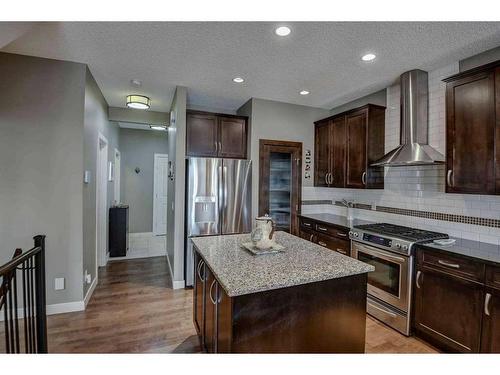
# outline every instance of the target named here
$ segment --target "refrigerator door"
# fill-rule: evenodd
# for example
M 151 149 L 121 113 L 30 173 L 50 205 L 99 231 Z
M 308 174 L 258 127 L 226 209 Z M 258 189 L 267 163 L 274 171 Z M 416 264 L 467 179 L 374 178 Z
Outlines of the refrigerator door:
M 221 198 L 222 234 L 245 233 L 250 232 L 252 228 L 251 207 L 251 160 L 223 159 L 222 166 L 222 173 Z
M 187 237 L 221 234 L 220 221 L 220 208 L 219 193 L 220 175 L 222 168 L 222 159 L 212 158 L 188 158 L 188 169 L 187 210 L 186 214 L 187 232 Z

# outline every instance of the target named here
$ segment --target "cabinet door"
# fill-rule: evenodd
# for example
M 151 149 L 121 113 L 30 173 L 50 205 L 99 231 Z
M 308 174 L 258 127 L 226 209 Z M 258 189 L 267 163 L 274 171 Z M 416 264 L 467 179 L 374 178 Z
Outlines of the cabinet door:
M 347 147 L 346 168 L 346 187 L 357 188 L 364 188 L 366 181 L 366 141 L 367 119 L 367 113 L 364 111 L 355 112 L 346 116 Z
M 205 264 L 199 255 L 195 251 L 195 257 L 194 268 L 195 266 L 194 275 L 195 281 L 193 291 L 194 295 L 193 304 L 193 316 L 194 324 L 198 334 L 201 338 L 201 342 L 203 342 L 204 330 L 204 314 L 205 282 Z
M 331 155 L 331 186 L 336 187 L 345 187 L 346 145 L 346 125 L 345 116 L 333 119 L 331 125 L 331 140 L 332 144 Z
M 216 115 L 197 113 L 187 113 L 186 126 L 186 155 L 190 156 L 207 157 L 216 157 L 218 153 L 218 124 Z
M 433 344 L 447 351 L 456 352 L 465 352 L 478 353 L 480 347 L 481 327 L 483 308 L 484 286 L 476 282 L 470 281 L 441 272 L 425 268 L 419 268 L 416 275 L 415 312 L 414 321 L 417 334 Z
M 446 96 L 447 104 L 447 174 L 446 191 L 452 193 L 474 193 L 495 194 L 495 175 L 494 171 L 495 149 L 494 141 L 495 137 L 495 85 L 493 72 L 483 72 L 448 83 Z
M 230 117 L 222 117 L 218 116 L 219 130 L 219 140 L 220 140 L 218 153 L 220 157 L 246 159 L 247 157 L 247 125 L 246 119 Z
M 300 229 L 299 234 L 300 238 L 313 242 L 315 242 L 315 236 L 313 232 L 308 230 Z
M 483 327 L 482 332 L 481 351 L 485 353 L 500 353 L 500 290 L 488 288 L 486 292 L 484 304 Z
M 348 256 L 350 255 L 350 241 L 339 239 L 331 236 L 318 233 L 316 236 L 317 240 L 317 244 L 324 247 Z
M 208 267 L 205 267 L 206 275 L 205 311 L 205 316 L 204 323 L 205 329 L 204 342 L 205 350 L 209 353 L 215 353 L 216 328 L 216 307 L 215 300 L 217 291 L 216 280 L 214 276 Z
M 330 154 L 331 143 L 330 138 L 330 124 L 329 120 L 315 125 L 315 149 L 314 172 L 314 186 L 329 186 L 329 178 L 331 157 Z

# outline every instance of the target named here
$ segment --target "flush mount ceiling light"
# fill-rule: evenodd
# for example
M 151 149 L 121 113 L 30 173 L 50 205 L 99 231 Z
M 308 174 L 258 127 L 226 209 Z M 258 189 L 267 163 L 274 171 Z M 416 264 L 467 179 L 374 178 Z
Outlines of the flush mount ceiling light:
M 361 58 L 362 60 L 366 62 L 370 62 L 374 60 L 376 57 L 376 55 L 372 53 L 370 53 L 363 55 Z
M 243 83 L 245 80 L 241 77 L 235 77 L 234 79 L 233 77 L 233 82 L 238 83 Z
M 167 126 L 161 125 L 150 125 L 150 129 L 160 131 L 165 131 L 167 130 Z
M 126 103 L 127 107 L 137 109 L 146 109 L 150 108 L 151 102 L 150 98 L 140 95 L 128 95 L 126 99 Z
M 280 26 L 275 29 L 275 33 L 279 36 L 287 36 L 291 33 L 291 29 L 289 27 L 285 26 Z
M 309 95 L 310 93 L 310 91 L 306 90 L 302 90 L 298 93 L 301 95 Z

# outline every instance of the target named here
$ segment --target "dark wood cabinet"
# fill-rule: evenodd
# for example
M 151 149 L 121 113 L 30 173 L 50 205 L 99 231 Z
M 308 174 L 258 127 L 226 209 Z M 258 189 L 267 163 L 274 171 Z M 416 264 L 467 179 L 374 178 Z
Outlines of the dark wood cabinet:
M 315 186 L 362 188 L 384 188 L 383 167 L 371 167 L 371 163 L 384 156 L 385 130 L 385 107 L 371 104 L 315 122 Z
M 494 194 L 500 194 L 500 61 L 455 75 L 444 80 L 446 84 L 446 193 Z
M 193 287 L 194 296 L 193 313 L 193 321 L 197 332 L 201 339 L 201 343 L 204 343 L 204 324 L 205 290 L 205 279 L 206 275 L 205 264 L 201 257 L 195 251 L 194 258 L 194 275 L 195 281 Z
M 268 213 L 273 219 L 276 226 L 276 230 L 283 230 L 295 235 L 299 235 L 299 229 L 298 214 L 300 214 L 301 204 L 302 180 L 302 143 L 285 141 L 269 140 L 260 139 L 259 162 L 259 215 L 262 216 Z
M 125 257 L 128 250 L 129 242 L 129 221 L 128 206 L 121 206 L 117 207 L 111 207 L 109 210 L 109 257 Z
M 478 353 L 480 348 L 482 308 L 484 292 L 482 284 L 459 277 L 451 275 L 445 272 L 424 267 L 417 270 L 417 285 L 415 297 L 415 328 L 427 341 L 448 351 Z
M 350 256 L 350 241 L 348 235 L 349 229 L 312 220 L 304 217 L 300 217 L 299 222 L 300 231 L 299 236 L 302 238 L 334 251 L 336 251 L 344 255 Z
M 329 235 L 318 233 L 315 238 L 315 243 L 319 244 L 319 245 L 329 249 L 340 253 L 344 255 L 350 256 L 350 241 L 348 240 L 340 239 Z
M 210 113 L 195 111 L 188 111 L 186 121 L 186 155 L 200 157 L 217 157 L 247 159 L 247 117 Z
M 449 352 L 475 353 L 482 352 L 489 353 L 500 352 L 500 267 L 486 264 L 481 261 L 466 256 L 453 254 L 447 252 L 418 248 L 417 253 L 417 261 L 414 292 L 414 328 L 415 334 L 437 347 Z

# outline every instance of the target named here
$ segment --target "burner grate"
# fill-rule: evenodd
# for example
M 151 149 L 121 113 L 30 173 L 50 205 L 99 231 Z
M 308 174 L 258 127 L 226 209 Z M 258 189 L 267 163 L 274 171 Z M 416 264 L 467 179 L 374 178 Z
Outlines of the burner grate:
M 423 230 L 397 225 L 385 223 L 381 223 L 377 224 L 368 224 L 356 226 L 355 228 L 364 230 L 372 232 L 378 234 L 391 236 L 415 242 L 419 242 L 433 240 L 435 239 L 448 238 L 448 235 L 441 233 Z

